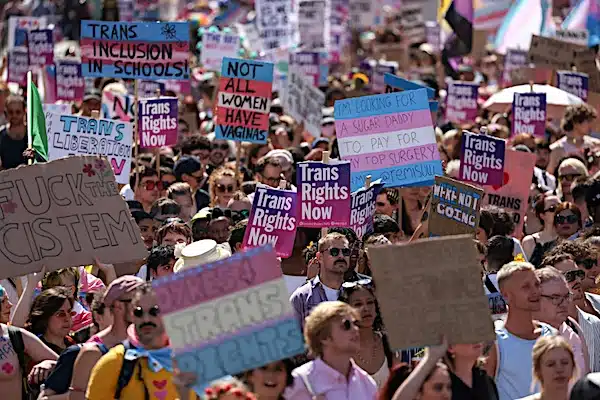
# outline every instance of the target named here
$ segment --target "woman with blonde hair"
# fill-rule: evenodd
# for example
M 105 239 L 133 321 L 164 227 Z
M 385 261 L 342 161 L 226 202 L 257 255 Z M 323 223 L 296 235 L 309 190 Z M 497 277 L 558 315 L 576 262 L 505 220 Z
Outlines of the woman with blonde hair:
M 540 383 L 541 388 L 540 392 L 524 398 L 520 400 L 568 400 L 570 384 L 576 374 L 576 370 L 574 354 L 570 344 L 561 336 L 554 335 L 540 337 L 536 342 L 532 350 L 534 384 Z
M 571 193 L 571 185 L 578 179 L 584 179 L 588 177 L 589 173 L 584 163 L 579 157 L 569 156 L 559 161 L 555 175 L 558 181 L 557 190 L 557 195 L 564 201 L 573 202 L 573 197 Z
M 227 208 L 228 203 L 232 199 L 235 192 L 239 190 L 240 186 L 236 172 L 230 168 L 221 167 L 214 171 L 211 175 L 209 179 L 210 207 L 214 207 Z

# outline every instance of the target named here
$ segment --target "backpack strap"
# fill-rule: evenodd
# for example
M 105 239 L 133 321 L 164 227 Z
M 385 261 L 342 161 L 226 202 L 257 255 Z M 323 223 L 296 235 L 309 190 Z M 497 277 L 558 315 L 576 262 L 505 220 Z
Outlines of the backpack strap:
M 21 331 L 18 327 L 8 326 L 8 333 L 10 341 L 14 351 L 17 355 L 20 369 L 21 373 L 22 393 L 22 398 L 25 399 L 27 398 L 28 388 L 26 383 L 27 375 L 26 377 L 25 354 L 25 348 L 23 339 Z
M 487 276 L 486 274 L 484 281 L 484 283 L 486 287 L 490 293 L 498 293 L 498 291 L 494 285 L 491 281 L 488 274 Z
M 144 389 L 144 400 L 149 400 L 149 393 L 143 380 L 141 372 L 142 369 L 141 364 L 137 362 L 137 359 L 128 359 L 125 357 L 127 350 L 136 348 L 130 342 L 129 340 L 125 340 L 122 344 L 119 344 L 124 347 L 124 355 L 123 362 L 118 378 L 117 382 L 117 386 L 114 397 L 116 399 L 120 399 L 121 397 L 122 390 L 127 386 L 135 372 L 136 366 L 138 364 L 138 369 L 137 378 L 142 382 Z

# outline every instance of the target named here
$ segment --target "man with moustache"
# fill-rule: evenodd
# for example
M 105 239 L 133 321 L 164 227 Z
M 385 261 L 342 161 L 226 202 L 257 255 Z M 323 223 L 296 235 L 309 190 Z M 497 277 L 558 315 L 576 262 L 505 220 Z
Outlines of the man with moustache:
M 132 299 L 131 308 L 133 325 L 128 329 L 128 339 L 122 344 L 111 349 L 105 356 L 101 358 L 93 369 L 91 374 L 86 396 L 87 400 L 112 400 L 116 398 L 136 400 L 142 400 L 150 398 L 158 398 L 168 400 L 174 400 L 179 398 L 173 379 L 172 368 L 172 354 L 161 315 L 157 297 L 149 283 L 145 283 L 137 289 Z M 131 362 L 136 363 L 128 369 L 134 373 L 123 387 L 119 387 L 118 382 L 123 377 L 126 364 Z M 190 393 L 189 399 L 196 399 L 195 393 Z
M 508 304 L 507 319 L 503 326 L 496 325 L 496 341 L 490 352 L 485 368 L 489 376 L 495 379 L 497 386 L 500 400 L 510 400 L 525 397 L 530 394 L 533 379 L 532 372 L 532 352 L 534 344 L 539 337 L 557 333 L 550 325 L 533 322 L 533 313 L 540 311 L 540 279 L 536 276 L 534 266 L 525 262 L 512 262 L 503 266 L 498 273 L 498 284 L 501 294 Z
M 343 235 L 339 233 L 330 233 L 319 240 L 316 258 L 320 264 L 320 269 L 317 276 L 295 290 L 290 299 L 292 305 L 299 322 L 303 328 L 305 319 L 310 314 L 311 310 L 319 304 L 326 301 L 335 301 L 338 299 L 339 291 L 344 281 L 344 275 L 347 271 L 350 265 L 350 260 L 351 250 L 348 239 Z

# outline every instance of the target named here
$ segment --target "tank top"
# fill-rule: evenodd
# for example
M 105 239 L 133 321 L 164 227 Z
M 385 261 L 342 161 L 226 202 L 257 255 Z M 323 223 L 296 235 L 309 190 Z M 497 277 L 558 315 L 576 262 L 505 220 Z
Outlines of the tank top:
M 536 340 L 529 340 L 523 339 L 514 335 L 509 332 L 503 327 L 496 327 L 496 333 L 498 349 L 498 365 L 496 375 L 496 383 L 500 400 L 512 400 L 522 398 L 538 391 L 536 390 L 532 391 L 532 350 Z M 556 330 L 547 324 L 539 323 L 541 330 L 541 336 L 547 336 L 556 334 Z
M 383 362 L 379 370 L 373 374 L 371 374 L 371 376 L 374 380 L 376 384 L 378 389 L 382 388 L 386 382 L 390 374 L 390 370 L 388 366 L 388 363 L 387 358 L 384 358 Z

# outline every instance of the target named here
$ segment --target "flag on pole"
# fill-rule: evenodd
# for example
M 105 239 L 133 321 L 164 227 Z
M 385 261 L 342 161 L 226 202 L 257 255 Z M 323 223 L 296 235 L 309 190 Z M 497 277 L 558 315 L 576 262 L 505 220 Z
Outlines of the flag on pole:
M 48 161 L 48 143 L 44 113 L 41 100 L 36 86 L 32 81 L 32 73 L 30 70 L 27 74 L 27 124 L 28 148 L 34 149 L 37 154 L 36 159 L 42 158 L 43 160 Z
M 580 0 L 572 9 L 563 22 L 561 28 L 565 30 L 588 30 L 588 46 L 591 47 L 600 44 L 600 0 Z
M 458 57 L 467 55 L 472 51 L 473 31 L 473 0 L 440 0 L 438 10 L 438 19 L 442 18 L 448 25 L 452 33 L 446 40 L 443 51 L 445 57 L 450 58 Z

